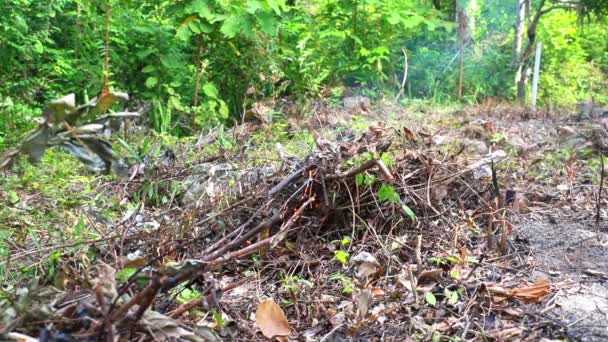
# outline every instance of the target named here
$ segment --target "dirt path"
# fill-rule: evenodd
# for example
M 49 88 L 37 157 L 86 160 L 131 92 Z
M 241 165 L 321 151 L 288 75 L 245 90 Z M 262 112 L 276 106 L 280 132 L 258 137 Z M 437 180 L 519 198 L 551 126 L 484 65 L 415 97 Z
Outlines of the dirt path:
M 602 234 L 601 241 L 597 240 L 591 220 L 580 222 L 566 222 L 552 223 L 547 219 L 531 213 L 521 218 L 518 233 L 524 245 L 529 245 L 531 253 L 528 261 L 536 266 L 531 275 L 533 279 L 548 278 L 559 289 L 547 306 L 548 310 L 540 310 L 548 318 L 562 323 L 570 337 L 584 341 L 608 341 L 608 234 Z

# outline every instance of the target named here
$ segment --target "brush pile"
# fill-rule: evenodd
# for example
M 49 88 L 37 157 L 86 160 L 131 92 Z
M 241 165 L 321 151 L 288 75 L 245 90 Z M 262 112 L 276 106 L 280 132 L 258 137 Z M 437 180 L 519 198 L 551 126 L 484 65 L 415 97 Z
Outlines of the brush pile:
M 303 159 L 284 155 L 274 162 L 252 163 L 243 150 L 219 153 L 191 166 L 180 163 L 182 151 L 166 151 L 157 163 L 132 166 L 130 179 L 106 184 L 120 199 L 138 196 L 142 204 L 112 226 L 105 238 L 73 243 L 73 254 L 60 256 L 53 277 L 37 280 L 15 291 L 11 299 L 0 302 L 3 319 L 0 331 L 6 338 L 24 341 L 107 341 L 128 340 L 217 341 L 228 340 L 371 341 L 440 340 L 445 336 L 469 340 L 522 338 L 526 340 L 565 335 L 567 329 L 555 322 L 535 319 L 541 303 L 551 291 L 548 281 L 524 282 L 519 272 L 529 266 L 511 242 L 514 214 L 520 207 L 516 191 L 500 189 L 500 174 L 496 168 L 507 156 L 501 149 L 477 154 L 457 141 L 437 146 L 435 136 L 427 133 L 371 127 L 365 134 L 330 141 L 317 135 L 316 149 Z M 35 260 L 33 253 L 17 250 L 12 260 Z M 530 317 L 525 326 L 521 324 L 523 316 Z

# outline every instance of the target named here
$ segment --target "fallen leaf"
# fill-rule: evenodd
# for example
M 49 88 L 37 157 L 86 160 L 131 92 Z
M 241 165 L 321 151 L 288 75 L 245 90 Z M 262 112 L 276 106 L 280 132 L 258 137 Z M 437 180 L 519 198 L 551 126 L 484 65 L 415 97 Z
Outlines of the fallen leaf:
M 537 302 L 541 301 L 546 295 L 550 293 L 550 285 L 548 281 L 543 278 L 535 283 L 531 286 L 513 289 L 509 290 L 497 285 L 492 286 L 488 286 L 487 289 L 490 293 L 504 297 L 511 298 L 523 301 L 530 302 Z M 495 299 L 499 300 L 500 296 Z
M 269 299 L 261 302 L 258 306 L 256 313 L 256 323 L 262 332 L 267 338 L 271 339 L 276 336 L 280 337 L 289 336 L 291 332 L 288 320 L 283 310 L 273 300 Z
M 420 272 L 417 278 L 418 280 L 418 284 L 422 284 L 431 281 L 435 280 L 441 276 L 444 270 L 440 269 L 433 269 L 427 271 L 427 270 Z
M 522 334 L 524 330 L 522 327 L 512 327 L 514 328 L 509 328 L 496 332 L 491 335 L 492 338 L 498 340 L 506 340 L 504 341 L 512 340 L 516 337 Z
M 382 298 L 386 295 L 385 294 L 384 290 L 378 287 L 374 287 L 376 288 L 372 288 L 371 291 L 374 298 Z
M 529 287 L 515 289 L 510 293 L 508 294 L 518 299 L 525 301 L 542 301 L 543 297 L 550 293 L 550 285 L 548 281 L 544 279 L 541 279 Z
M 404 126 L 403 131 L 405 134 L 408 141 L 411 142 L 415 140 L 415 135 L 411 130 Z

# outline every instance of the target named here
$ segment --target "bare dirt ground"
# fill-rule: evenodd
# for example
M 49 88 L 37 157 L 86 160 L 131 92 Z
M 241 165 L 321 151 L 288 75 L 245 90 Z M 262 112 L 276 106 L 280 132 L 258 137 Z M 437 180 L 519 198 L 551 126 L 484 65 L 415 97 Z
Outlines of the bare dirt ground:
M 561 322 L 567 331 L 567 335 L 585 341 L 608 341 L 608 234 L 602 233 L 598 242 L 591 219 L 575 222 L 562 221 L 556 222 L 531 213 L 524 216 L 518 226 L 518 243 L 530 247 L 529 263 L 535 267 L 529 276 L 533 278 L 548 278 L 553 283 L 558 285 L 559 289 L 539 314 L 549 319 Z

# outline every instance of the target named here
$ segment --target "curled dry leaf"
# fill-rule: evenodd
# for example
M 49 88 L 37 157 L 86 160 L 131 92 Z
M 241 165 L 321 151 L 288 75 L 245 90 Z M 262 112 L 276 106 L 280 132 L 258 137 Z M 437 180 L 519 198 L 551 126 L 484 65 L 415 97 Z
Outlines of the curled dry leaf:
M 383 289 L 378 287 L 375 287 L 371 289 L 371 292 L 374 298 L 383 298 L 385 295 L 385 293 Z
M 487 288 L 489 292 L 495 295 L 502 296 L 528 302 L 538 302 L 542 301 L 545 296 L 550 293 L 550 284 L 546 279 L 541 279 L 535 283 L 531 286 L 519 288 L 508 290 L 500 286 L 488 286 Z
M 288 320 L 283 310 L 274 301 L 269 299 L 261 302 L 258 306 L 256 313 L 256 323 L 266 338 L 272 339 L 274 337 L 282 337 L 289 336 L 291 332 Z

